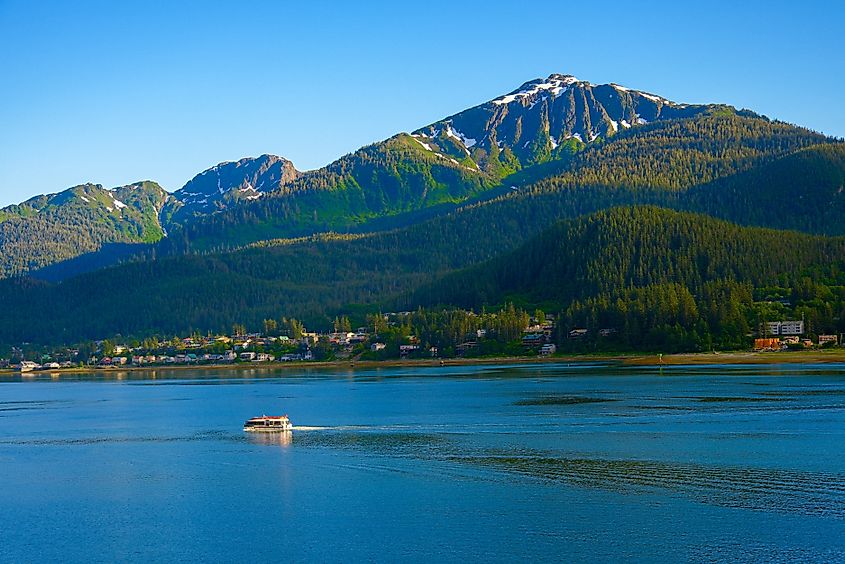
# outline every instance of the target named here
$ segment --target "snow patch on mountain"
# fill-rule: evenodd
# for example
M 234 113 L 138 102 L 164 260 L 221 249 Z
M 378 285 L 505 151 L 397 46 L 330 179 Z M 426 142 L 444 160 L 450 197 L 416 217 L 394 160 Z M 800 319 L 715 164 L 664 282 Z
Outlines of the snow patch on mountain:
M 638 94 L 647 99 L 651 100 L 655 102 L 658 102 L 665 103 L 669 101 L 659 96 L 649 94 L 642 92 L 638 92 Z
M 476 144 L 476 139 L 467 137 L 452 127 L 451 123 L 449 123 L 446 128 L 446 132 L 447 136 L 456 139 L 461 142 L 466 149 L 470 148 Z M 467 151 L 468 155 L 470 153 Z
M 533 82 L 525 83 L 528 87 L 513 93 L 503 96 L 492 101 L 493 105 L 507 105 L 517 100 L 534 96 L 544 91 L 550 92 L 553 97 L 557 97 L 566 91 L 569 86 L 576 83 L 583 82 L 571 75 L 551 75 L 547 80 L 539 79 Z
M 420 136 L 415 134 L 415 135 L 410 136 L 424 148 L 429 151 L 433 151 L 432 147 L 427 143 L 422 141 L 418 138 Z

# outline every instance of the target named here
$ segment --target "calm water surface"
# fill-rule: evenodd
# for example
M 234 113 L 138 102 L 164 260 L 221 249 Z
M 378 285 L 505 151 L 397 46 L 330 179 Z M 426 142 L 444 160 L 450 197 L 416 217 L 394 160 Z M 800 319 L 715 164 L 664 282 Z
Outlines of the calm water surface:
M 650 369 L 595 365 L 544 365 L 316 371 L 160 371 L 154 374 L 0 377 L 0 561 L 85 561 L 438 561 L 734 561 L 845 562 L 845 365 L 709 366 Z M 240 430 L 244 419 L 261 414 L 288 413 L 298 428 L 291 437 L 248 435 Z

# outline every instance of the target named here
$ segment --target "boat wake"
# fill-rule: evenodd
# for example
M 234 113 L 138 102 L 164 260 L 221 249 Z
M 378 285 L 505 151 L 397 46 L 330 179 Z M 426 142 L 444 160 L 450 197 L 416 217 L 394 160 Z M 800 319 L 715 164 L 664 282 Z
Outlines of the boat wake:
M 294 431 L 350 431 L 373 430 L 381 429 L 381 427 L 374 427 L 363 425 L 349 425 L 327 426 L 295 426 L 291 429 Z

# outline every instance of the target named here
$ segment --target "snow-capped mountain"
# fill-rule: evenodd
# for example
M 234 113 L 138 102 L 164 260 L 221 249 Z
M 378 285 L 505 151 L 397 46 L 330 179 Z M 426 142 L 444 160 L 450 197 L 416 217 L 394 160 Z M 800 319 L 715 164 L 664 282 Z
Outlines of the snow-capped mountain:
M 552 74 L 548 78 L 529 81 L 512 92 L 439 121 L 415 131 L 412 135 L 426 147 L 433 149 L 433 145 L 442 151 L 470 157 L 481 166 L 489 159 L 507 150 L 523 164 L 544 160 L 569 140 L 587 144 L 599 138 L 607 138 L 634 127 L 658 120 L 689 117 L 705 111 L 708 106 L 679 104 L 659 96 L 613 84 L 595 85 L 570 75 Z
M 252 243 L 251 237 L 283 237 L 307 235 L 320 230 L 349 230 L 376 219 L 418 212 L 430 207 L 456 205 L 499 185 L 503 178 L 532 165 L 554 161 L 563 164 L 584 145 L 630 134 L 652 122 L 697 116 L 714 106 L 680 104 L 656 95 L 613 84 L 595 85 L 569 75 L 554 74 L 527 82 L 515 90 L 407 134 L 402 133 L 351 153 L 320 169 L 300 174 L 289 160 L 269 154 L 219 164 L 200 173 L 171 195 L 150 181 L 109 190 L 93 184 L 79 186 L 59 194 L 40 196 L 0 211 L 0 248 L 19 256 L 15 264 L 0 264 L 0 275 L 25 272 L 96 249 L 106 242 L 154 242 L 179 230 L 177 251 L 186 240 L 195 249 L 194 240 L 216 247 L 232 241 Z M 238 226 L 259 217 L 267 224 L 245 236 Z M 53 240 L 55 249 L 41 257 L 39 241 Z M 241 205 L 259 213 L 239 214 Z M 23 244 L 21 251 L 2 245 Z
M 279 156 L 266 154 L 255 158 L 244 158 L 234 162 L 221 163 L 198 174 L 183 187 L 174 193 L 173 220 L 177 222 L 195 215 L 207 214 L 227 208 L 233 203 L 259 199 L 267 193 L 275 190 L 298 177 L 299 173 L 291 162 Z

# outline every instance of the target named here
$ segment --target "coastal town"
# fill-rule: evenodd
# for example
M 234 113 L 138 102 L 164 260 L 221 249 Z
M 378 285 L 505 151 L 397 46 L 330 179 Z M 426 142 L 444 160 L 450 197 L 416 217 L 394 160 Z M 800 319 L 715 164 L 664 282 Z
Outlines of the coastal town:
M 415 312 L 386 313 L 368 317 L 368 325 L 353 329 L 347 317 L 335 319 L 331 332 L 310 332 L 297 320 L 264 320 L 262 331 L 248 332 L 243 325 L 235 325 L 229 334 L 194 335 L 164 339 L 154 338 L 120 341 L 106 339 L 48 352 L 25 351 L 23 347 L 14 347 L 9 358 L 0 359 L 0 368 L 14 368 L 23 372 L 77 368 L 102 369 L 128 367 L 252 364 L 318 361 L 414 359 L 431 359 L 478 356 L 502 351 L 491 344 L 507 341 L 507 354 L 515 356 L 549 356 L 556 353 L 554 316 L 537 310 L 533 316 L 514 309 L 510 314 L 488 315 L 486 320 L 508 321 L 506 328 L 494 323 L 484 323 L 484 317 L 462 311 L 465 328 L 458 331 L 458 338 L 447 338 L 442 335 L 421 334 L 410 321 Z
M 400 312 L 367 316 L 367 325 L 353 329 L 347 317 L 336 318 L 329 332 L 308 331 L 302 323 L 294 319 L 265 320 L 261 331 L 248 332 L 244 325 L 235 325 L 228 334 L 212 334 L 124 340 L 106 339 L 50 351 L 12 347 L 7 358 L 0 358 L 0 369 L 15 369 L 22 372 L 70 369 L 102 369 L 183 366 L 285 363 L 317 361 L 367 361 L 497 357 L 548 357 L 564 352 L 581 351 L 578 345 L 612 340 L 619 330 L 613 326 L 591 329 L 580 327 L 558 327 L 554 315 L 537 310 L 531 314 L 511 307 L 509 311 L 478 314 L 468 311 L 450 312 L 454 319 L 447 320 L 453 327 L 424 330 L 420 312 Z M 810 335 L 803 319 L 762 322 L 753 338 L 752 352 L 765 352 L 833 348 L 841 345 L 843 336 L 832 334 Z

